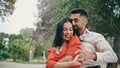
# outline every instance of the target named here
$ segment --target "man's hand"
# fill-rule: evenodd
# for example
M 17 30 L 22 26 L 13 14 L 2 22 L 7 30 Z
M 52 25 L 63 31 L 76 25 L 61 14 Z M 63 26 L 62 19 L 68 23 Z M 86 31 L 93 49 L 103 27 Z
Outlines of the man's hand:
M 84 63 L 85 59 L 83 58 L 79 59 L 80 55 L 76 55 L 76 57 L 72 60 L 72 64 L 75 65 L 80 65 L 80 66 L 84 65 Z
M 90 52 L 87 50 L 82 46 L 81 45 L 80 49 L 75 52 L 75 54 L 79 54 L 79 58 L 81 59 L 82 58 L 88 59 L 92 59 L 96 61 L 97 58 L 96 53 L 92 52 Z

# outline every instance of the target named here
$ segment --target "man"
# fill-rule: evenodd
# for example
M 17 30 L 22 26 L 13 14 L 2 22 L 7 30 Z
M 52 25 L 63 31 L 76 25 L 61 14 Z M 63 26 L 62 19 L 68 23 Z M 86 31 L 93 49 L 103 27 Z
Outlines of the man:
M 80 34 L 80 38 L 82 42 L 83 46 L 82 48 L 81 46 L 81 49 L 76 51 L 76 53 L 81 53 L 79 54 L 80 56 L 78 57 L 83 58 L 85 58 L 86 63 L 85 63 L 84 67 L 91 68 L 98 68 L 102 67 L 99 65 L 103 64 L 117 62 L 118 59 L 115 53 L 112 49 L 108 42 L 105 40 L 104 36 L 98 33 L 90 31 L 86 28 L 87 23 L 88 25 L 88 21 L 87 16 L 88 18 L 86 11 L 82 9 L 74 9 L 72 10 L 71 11 L 71 17 L 74 28 L 78 30 Z

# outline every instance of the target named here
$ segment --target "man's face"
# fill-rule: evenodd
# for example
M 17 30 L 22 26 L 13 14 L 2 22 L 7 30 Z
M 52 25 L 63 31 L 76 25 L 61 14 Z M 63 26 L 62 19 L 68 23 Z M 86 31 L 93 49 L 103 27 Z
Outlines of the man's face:
M 81 15 L 77 13 L 75 14 L 71 14 L 72 23 L 75 29 L 78 29 L 80 31 L 84 29 L 85 29 L 86 24 L 85 19 L 85 17 L 81 16 L 79 16 Z

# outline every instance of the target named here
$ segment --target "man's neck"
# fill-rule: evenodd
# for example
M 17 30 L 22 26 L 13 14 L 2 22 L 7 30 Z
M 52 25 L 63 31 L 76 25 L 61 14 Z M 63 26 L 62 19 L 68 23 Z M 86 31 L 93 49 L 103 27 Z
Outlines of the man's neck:
M 80 36 L 81 35 L 86 33 L 86 29 L 82 29 L 80 32 Z

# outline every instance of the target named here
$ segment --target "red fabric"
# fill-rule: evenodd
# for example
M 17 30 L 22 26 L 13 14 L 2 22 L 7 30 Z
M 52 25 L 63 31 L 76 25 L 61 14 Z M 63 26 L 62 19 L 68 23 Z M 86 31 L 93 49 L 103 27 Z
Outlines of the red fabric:
M 73 36 L 70 40 L 68 44 L 68 45 L 67 49 L 68 47 L 66 54 L 67 55 L 71 55 L 73 58 L 77 55 L 73 53 L 78 49 L 80 49 L 80 45 L 81 45 L 79 38 L 77 36 Z
M 55 59 L 55 50 L 56 49 L 52 48 L 48 50 L 48 58 L 46 63 L 46 65 L 47 63 L 46 68 L 53 68 L 53 65 L 58 61 L 56 60 Z
M 46 68 L 53 68 L 54 64 L 62 58 L 66 56 L 67 55 L 71 55 L 73 58 L 77 55 L 73 53 L 75 52 L 75 51 L 80 48 L 81 43 L 80 42 L 79 38 L 76 36 L 74 36 L 69 40 L 68 45 L 66 45 L 60 53 L 61 54 L 56 54 L 55 48 L 52 48 L 48 50 L 48 58 L 46 64 Z M 80 66 L 71 66 L 73 67 L 69 67 L 72 68 L 80 68 Z

